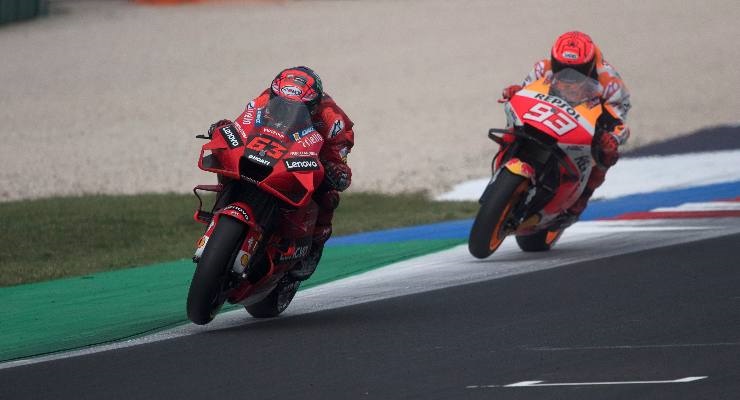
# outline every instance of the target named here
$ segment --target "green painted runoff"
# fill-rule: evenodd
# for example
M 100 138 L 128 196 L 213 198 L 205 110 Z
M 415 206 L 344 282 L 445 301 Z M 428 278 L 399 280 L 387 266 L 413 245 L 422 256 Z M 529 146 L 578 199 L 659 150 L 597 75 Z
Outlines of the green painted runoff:
M 185 302 L 194 265 L 189 259 L 140 267 L 30 284 L 0 288 L 0 362 L 81 348 L 92 345 L 107 343 L 158 331 L 187 322 L 185 311 Z M 327 246 L 322 260 L 314 276 L 303 284 L 303 289 L 357 274 L 396 262 L 450 248 L 465 241 L 460 239 L 447 240 L 423 240 L 367 245 Z M 252 318 L 244 311 L 244 319 Z

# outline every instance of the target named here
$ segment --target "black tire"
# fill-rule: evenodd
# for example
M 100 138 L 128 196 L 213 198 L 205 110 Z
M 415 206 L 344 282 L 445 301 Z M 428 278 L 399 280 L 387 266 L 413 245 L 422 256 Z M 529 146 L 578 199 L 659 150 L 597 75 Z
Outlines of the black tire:
M 503 168 L 495 179 L 493 190 L 481 205 L 470 232 L 468 244 L 469 250 L 474 257 L 482 259 L 491 255 L 500 245 L 507 234 L 504 230 L 504 226 L 514 207 L 521 199 L 522 194 L 527 190 L 528 180 L 522 176 L 516 175 Z
M 521 250 L 527 252 L 537 252 L 548 251 L 552 248 L 563 233 L 564 229 L 560 229 L 553 231 L 545 230 L 529 235 L 517 235 L 516 238 L 517 243 Z
M 226 300 L 226 290 L 228 282 L 230 269 L 237 249 L 244 237 L 246 229 L 244 224 L 231 217 L 221 216 L 215 229 L 208 241 L 196 268 L 190 287 L 187 300 L 187 316 L 195 324 L 203 325 L 211 322 Z
M 256 318 L 270 318 L 275 317 L 284 311 L 288 306 L 297 292 L 300 282 L 292 280 L 286 275 L 270 293 L 263 299 L 258 302 L 251 305 L 245 306 L 245 308 L 249 314 Z

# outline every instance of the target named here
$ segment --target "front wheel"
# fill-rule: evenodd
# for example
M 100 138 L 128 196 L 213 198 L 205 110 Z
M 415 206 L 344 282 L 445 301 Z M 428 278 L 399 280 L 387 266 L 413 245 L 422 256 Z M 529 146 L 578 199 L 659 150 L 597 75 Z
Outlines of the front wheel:
M 226 300 L 229 281 L 229 274 L 235 255 L 244 237 L 246 226 L 242 223 L 230 217 L 221 216 L 211 236 L 208 241 L 196 268 L 190 287 L 187 300 L 187 316 L 195 324 L 203 325 L 211 322 Z
M 510 220 L 512 211 L 526 192 L 529 183 L 527 179 L 519 175 L 514 174 L 503 168 L 493 184 L 493 191 L 482 204 L 474 221 L 469 237 L 468 245 L 470 253 L 475 257 L 482 259 L 491 255 L 501 244 L 511 228 L 506 225 Z
M 256 318 L 270 318 L 275 317 L 284 311 L 289 305 L 296 293 L 300 285 L 300 281 L 295 281 L 291 279 L 286 275 L 270 293 L 263 299 L 256 303 L 244 307 L 249 314 Z
M 529 252 L 535 252 L 548 251 L 553 247 L 564 231 L 564 228 L 552 231 L 545 230 L 528 235 L 517 235 L 516 238 L 517 243 L 522 251 Z

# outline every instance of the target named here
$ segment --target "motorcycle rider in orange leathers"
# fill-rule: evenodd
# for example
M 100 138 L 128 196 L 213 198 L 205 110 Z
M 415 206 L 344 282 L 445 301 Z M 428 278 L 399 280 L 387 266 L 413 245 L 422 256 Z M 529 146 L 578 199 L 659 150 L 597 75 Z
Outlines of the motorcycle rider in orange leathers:
M 260 109 L 264 109 L 271 99 L 278 97 L 290 104 L 301 103 L 308 107 L 314 128 L 323 137 L 324 143 L 318 156 L 324 167 L 325 176 L 323 181 L 312 197 L 320 207 L 313 235 L 311 249 L 302 266 L 289 272 L 295 280 L 306 280 L 313 274 L 321 257 L 325 243 L 332 235 L 332 219 L 340 199 L 339 192 L 346 190 L 350 186 L 352 173 L 346 159 L 354 144 L 353 123 L 328 94 L 324 93 L 320 77 L 308 67 L 299 66 L 282 70 L 274 79 L 269 87 L 247 105 L 244 111 L 236 120 L 243 126 L 257 123 L 256 119 L 261 117 Z M 208 134 L 224 125 L 232 124 L 231 120 L 222 120 L 212 124 Z
M 521 85 L 512 85 L 503 89 L 501 102 L 506 102 L 517 92 L 529 84 L 542 78 L 550 79 L 554 73 L 567 68 L 572 68 L 598 81 L 602 87 L 601 98 L 605 111 L 599 119 L 592 146 L 592 154 L 597 164 L 592 170 L 583 193 L 575 203 L 567 210 L 567 214 L 561 220 L 561 226 L 565 227 L 575 222 L 584 210 L 595 189 L 603 184 L 607 170 L 616 163 L 619 157 L 619 146 L 625 144 L 631 133 L 625 123 L 627 114 L 631 107 L 630 95 L 618 72 L 604 59 L 601 51 L 587 34 L 575 30 L 563 34 L 557 38 L 551 50 L 550 58 L 538 61 Z M 513 135 L 508 134 L 504 136 L 505 143 L 511 143 L 514 139 Z

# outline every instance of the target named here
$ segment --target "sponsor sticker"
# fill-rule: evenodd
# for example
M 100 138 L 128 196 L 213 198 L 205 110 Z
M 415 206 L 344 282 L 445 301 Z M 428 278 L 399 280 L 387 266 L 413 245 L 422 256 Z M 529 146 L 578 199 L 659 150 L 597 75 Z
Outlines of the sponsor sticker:
M 544 101 L 549 103 L 566 111 L 566 113 L 577 121 L 578 121 L 581 115 L 567 103 L 563 100 L 557 97 L 539 93 L 534 96 L 535 99 Z
M 605 90 L 604 91 L 603 98 L 608 99 L 621 90 L 621 86 L 618 81 L 614 80 L 612 80 L 607 86 Z
M 312 132 L 316 132 L 315 128 L 312 126 L 299 131 L 301 132 L 296 132 L 291 135 L 291 138 L 296 142 L 300 140 L 304 137 L 312 133 Z
M 247 222 L 250 218 L 246 211 L 242 208 L 238 206 L 234 205 L 230 205 L 224 208 L 224 212 L 228 212 L 235 215 L 241 215 Z
M 282 140 L 285 139 L 285 135 L 283 133 L 271 128 L 266 127 L 262 127 L 261 130 L 262 132 Z
M 310 147 L 315 144 L 319 143 L 323 141 L 323 139 L 322 135 L 317 132 L 314 132 L 302 139 L 302 145 L 306 148 Z
M 219 128 L 220 135 L 221 134 L 227 143 L 230 149 L 233 149 L 237 147 L 243 146 L 243 142 L 241 138 L 238 134 L 234 125 L 230 124 Z
M 317 155 L 317 153 L 312 151 L 292 151 L 288 154 L 291 156 L 304 157 L 316 157 Z
M 271 165 L 270 161 L 257 156 L 253 154 L 249 154 L 247 158 L 256 162 L 264 165 L 269 166 Z
M 298 97 L 302 95 L 302 93 L 303 93 L 301 89 L 295 86 L 284 86 L 281 90 L 281 92 L 287 96 L 294 96 Z
M 337 119 L 333 124 L 328 137 L 332 138 L 339 134 L 344 128 L 344 124 L 342 120 L 341 119 Z
M 279 261 L 282 262 L 296 260 L 307 256 L 311 246 L 309 245 L 299 246 L 295 247 L 293 252 L 288 251 L 287 253 L 282 253 L 280 256 Z
M 287 170 L 292 172 L 295 171 L 302 171 L 319 170 L 319 164 L 317 160 L 312 158 L 303 157 L 301 158 L 295 158 L 285 159 L 284 162 Z
M 540 79 L 541 78 L 545 75 L 545 66 L 543 62 L 538 62 L 535 66 L 535 75 L 536 79 Z
M 252 101 L 247 104 L 242 121 L 242 124 L 247 125 L 251 125 L 255 117 L 254 101 Z

